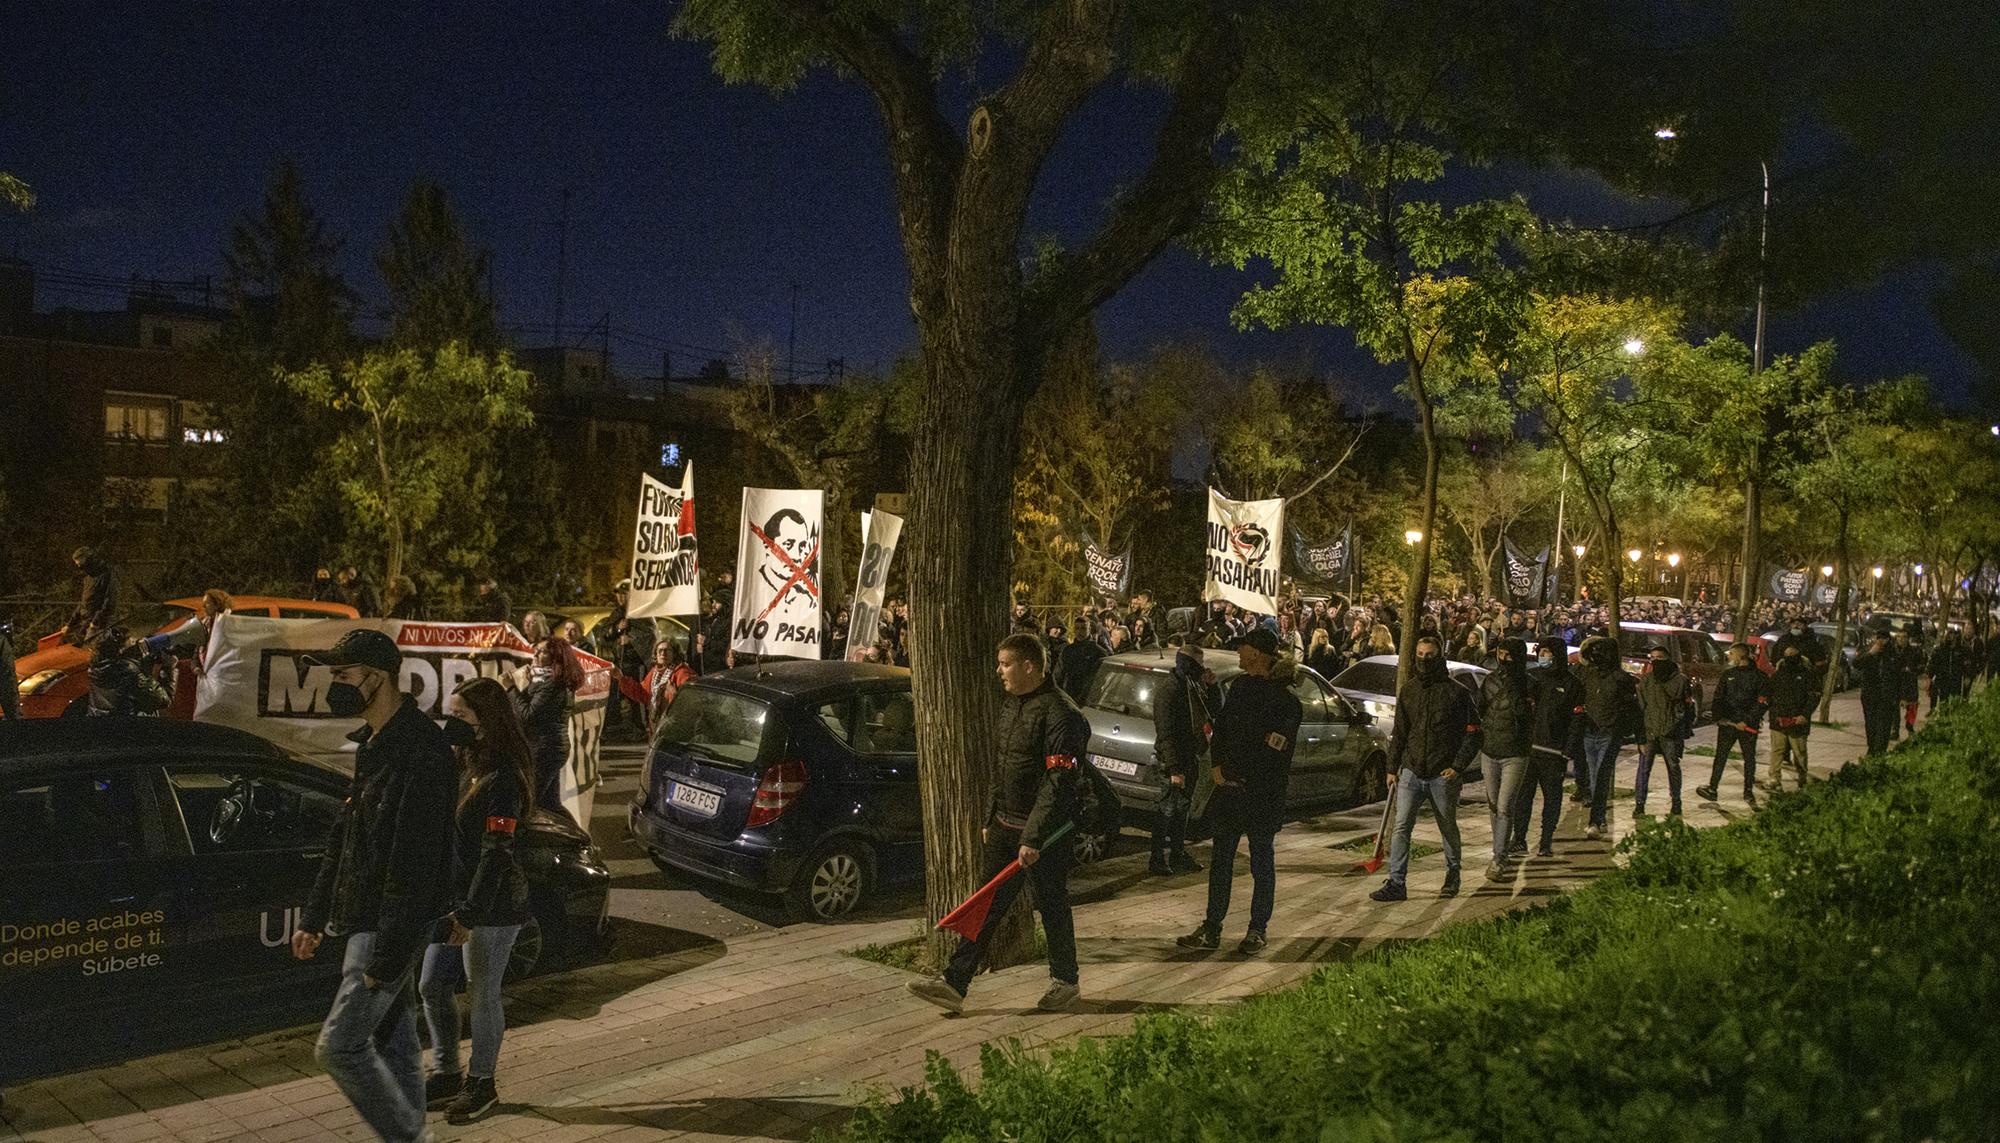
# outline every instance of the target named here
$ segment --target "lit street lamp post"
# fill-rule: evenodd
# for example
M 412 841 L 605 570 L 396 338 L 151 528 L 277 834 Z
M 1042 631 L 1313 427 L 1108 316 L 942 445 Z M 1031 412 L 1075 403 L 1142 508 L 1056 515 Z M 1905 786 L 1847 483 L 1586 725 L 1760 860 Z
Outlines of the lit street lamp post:
M 1582 586 L 1582 565 L 1587 549 L 1587 545 L 1579 543 L 1573 546 L 1574 562 L 1574 569 L 1572 597 L 1572 601 L 1580 601 Z

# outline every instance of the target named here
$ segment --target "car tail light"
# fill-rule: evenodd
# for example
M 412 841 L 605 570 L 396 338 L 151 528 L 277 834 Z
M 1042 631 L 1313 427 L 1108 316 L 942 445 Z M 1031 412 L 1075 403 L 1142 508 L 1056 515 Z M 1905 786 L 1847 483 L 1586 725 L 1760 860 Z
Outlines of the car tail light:
M 760 826 L 775 820 L 801 798 L 807 783 L 806 764 L 800 760 L 788 760 L 767 768 L 761 775 L 746 823 L 746 828 Z

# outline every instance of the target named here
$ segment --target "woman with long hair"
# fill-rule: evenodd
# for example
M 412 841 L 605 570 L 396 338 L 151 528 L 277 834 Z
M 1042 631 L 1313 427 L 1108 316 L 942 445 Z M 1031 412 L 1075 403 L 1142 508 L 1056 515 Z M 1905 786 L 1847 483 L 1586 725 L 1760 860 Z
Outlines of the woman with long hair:
M 1326 627 L 1315 627 L 1312 632 L 1312 642 L 1305 655 L 1305 665 L 1324 677 L 1330 679 L 1341 671 L 1342 658 L 1332 645 Z
M 568 763 L 568 721 L 573 693 L 582 683 L 582 669 L 565 639 L 551 636 L 536 649 L 526 685 L 513 697 L 514 708 L 529 745 L 531 786 L 536 806 L 563 812 L 561 778 L 563 769 Z
M 461 683 L 447 702 L 447 730 L 462 768 L 462 791 L 453 821 L 452 914 L 442 922 L 424 957 L 419 988 L 432 1039 L 435 1067 L 425 1086 L 429 1105 L 444 1105 L 449 1123 L 473 1123 L 497 1103 L 494 1077 L 505 1027 L 501 988 L 511 950 L 528 914 L 528 889 L 514 850 L 518 828 L 531 811 L 529 800 L 531 759 L 527 740 L 508 694 L 496 680 L 480 676 Z M 460 1068 L 460 1023 L 454 992 L 459 980 L 467 982 L 472 1042 L 469 1069 Z
M 1373 625 L 1368 638 L 1366 656 L 1382 655 L 1394 655 L 1398 653 L 1394 639 L 1387 624 L 1379 622 Z

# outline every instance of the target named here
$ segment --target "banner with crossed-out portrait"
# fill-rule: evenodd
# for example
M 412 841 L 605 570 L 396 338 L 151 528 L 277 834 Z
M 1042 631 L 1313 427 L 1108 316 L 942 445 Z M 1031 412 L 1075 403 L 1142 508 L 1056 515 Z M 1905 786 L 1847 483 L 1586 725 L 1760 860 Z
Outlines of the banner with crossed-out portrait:
M 730 649 L 740 654 L 820 659 L 822 648 L 820 562 L 824 494 L 819 490 L 744 488 Z

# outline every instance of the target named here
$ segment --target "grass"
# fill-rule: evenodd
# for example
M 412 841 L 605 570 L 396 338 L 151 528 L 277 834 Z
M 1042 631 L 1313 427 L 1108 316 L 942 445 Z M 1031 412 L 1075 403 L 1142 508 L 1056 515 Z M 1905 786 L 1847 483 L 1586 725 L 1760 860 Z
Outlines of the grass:
M 2000 854 L 2000 700 L 1952 706 L 1889 755 L 1858 761 L 1728 827 L 1697 831 L 1677 819 L 1646 820 L 1622 846 L 1625 866 L 1552 903 L 1323 967 L 1300 987 L 1255 998 L 1218 1016 L 1144 1014 L 1128 1034 L 1033 1052 L 1008 1042 L 984 1047 L 975 1079 L 934 1055 L 924 1083 L 871 1099 L 840 1132 L 853 1143 L 1096 1140 L 1168 1143 L 1248 1139 L 1304 1143 L 1388 1143 L 1405 1140 L 1868 1140 L 1991 1140 L 2000 1117 Z

